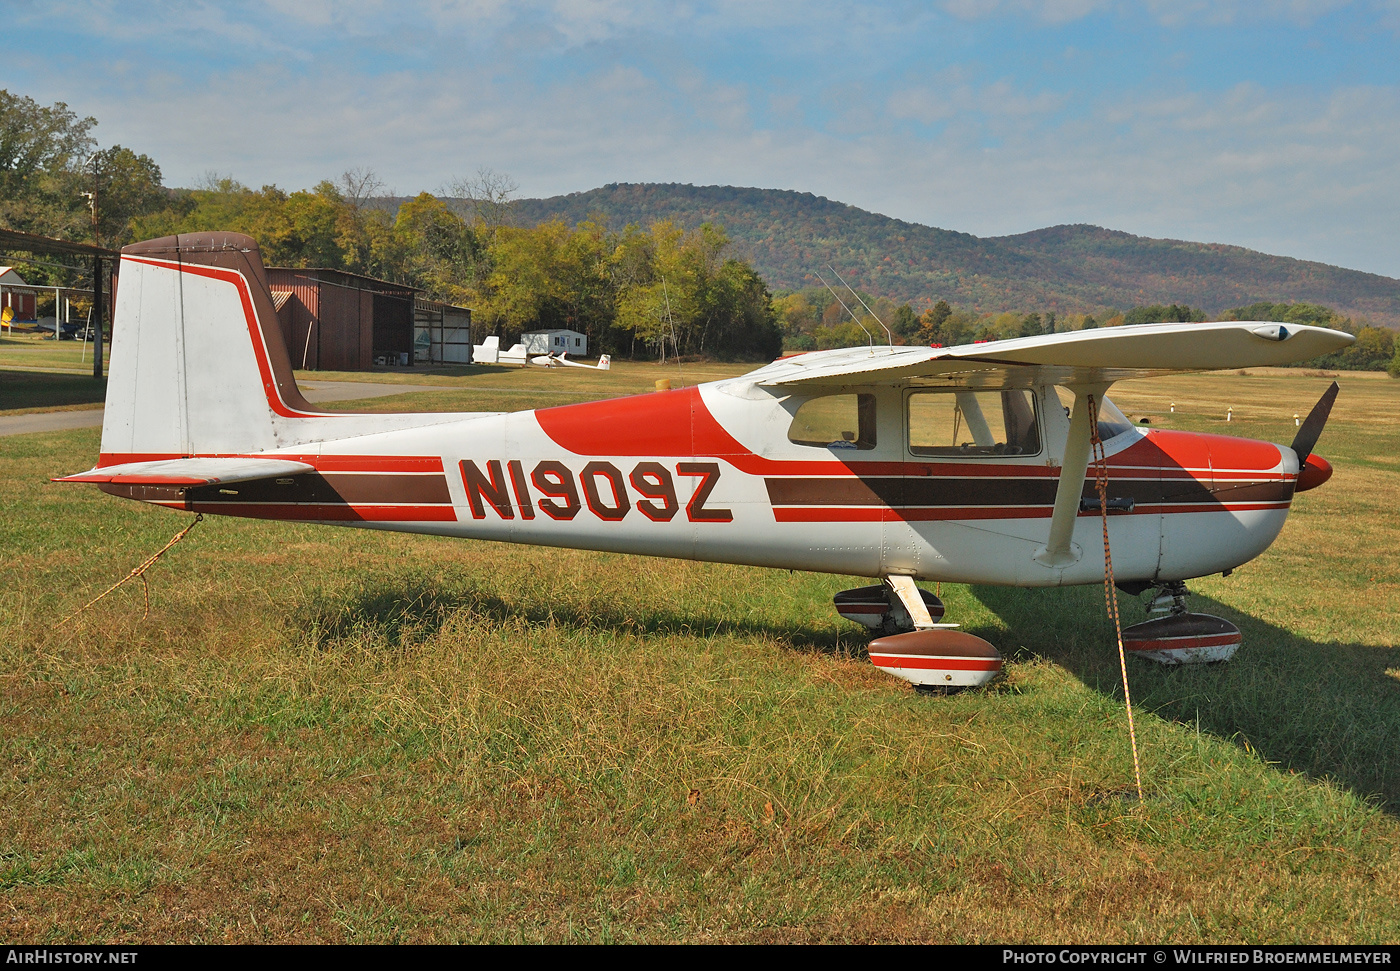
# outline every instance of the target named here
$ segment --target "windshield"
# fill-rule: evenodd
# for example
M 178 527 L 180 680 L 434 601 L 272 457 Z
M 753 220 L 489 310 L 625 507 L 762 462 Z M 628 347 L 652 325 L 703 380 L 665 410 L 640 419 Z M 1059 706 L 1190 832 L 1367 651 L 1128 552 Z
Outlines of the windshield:
M 1130 419 L 1108 398 L 1104 396 L 1099 405 L 1098 435 L 1101 441 L 1106 442 L 1130 430 L 1134 427 Z M 1065 409 L 1067 416 L 1071 414 L 1075 394 L 1067 388 L 1056 386 L 1055 391 Z

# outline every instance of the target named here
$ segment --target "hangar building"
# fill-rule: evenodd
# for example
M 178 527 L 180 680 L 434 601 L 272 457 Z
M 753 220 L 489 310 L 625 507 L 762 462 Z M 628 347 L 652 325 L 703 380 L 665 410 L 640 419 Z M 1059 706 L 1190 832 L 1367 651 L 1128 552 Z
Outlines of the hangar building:
M 299 369 L 358 371 L 385 364 L 403 366 L 432 363 L 471 363 L 470 310 L 427 299 L 412 287 L 335 269 L 268 267 L 266 276 L 292 364 Z

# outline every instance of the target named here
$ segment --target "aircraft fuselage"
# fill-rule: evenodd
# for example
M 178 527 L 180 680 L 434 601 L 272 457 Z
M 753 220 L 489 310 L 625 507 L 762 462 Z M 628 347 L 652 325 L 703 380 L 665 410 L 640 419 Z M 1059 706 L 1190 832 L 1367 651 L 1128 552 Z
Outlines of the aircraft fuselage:
M 790 394 L 739 378 L 681 390 L 508 414 L 397 416 L 416 426 L 330 439 L 318 444 L 256 453 L 263 458 L 292 458 L 315 467 L 316 474 L 230 485 L 185 488 L 104 484 L 107 492 L 209 514 L 332 523 L 469 538 L 737 563 L 874 577 L 901 574 L 927 580 L 1042 586 L 1096 582 L 1103 578 L 1104 558 L 1093 466 L 1072 535 L 1073 563 L 1050 567 L 1034 559 L 1046 541 L 1069 421 L 1052 385 L 1030 389 L 1036 426 L 1026 437 L 1037 449 L 1007 455 L 964 445 L 965 455 L 930 454 L 913 442 L 912 416 L 931 389 L 882 385 Z M 1291 450 L 1252 440 L 1119 425 L 1104 443 L 1108 474 L 1110 541 L 1119 580 L 1178 580 L 1233 569 L 1267 549 L 1284 524 L 1296 484 L 1299 463 Z M 863 442 L 793 442 L 794 419 L 804 403 L 837 395 L 865 396 Z M 154 456 L 103 455 L 104 466 Z

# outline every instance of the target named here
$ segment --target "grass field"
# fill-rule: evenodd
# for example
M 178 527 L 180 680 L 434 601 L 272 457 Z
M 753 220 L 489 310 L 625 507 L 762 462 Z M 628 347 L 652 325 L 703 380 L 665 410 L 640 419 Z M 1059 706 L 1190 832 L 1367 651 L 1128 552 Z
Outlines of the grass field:
M 1186 671 L 1131 666 L 1148 801 L 1136 806 L 1116 658 L 1099 588 L 1041 591 L 943 585 L 950 616 L 1009 655 L 1007 677 L 988 690 L 930 698 L 871 668 L 858 629 L 837 617 L 829 600 L 850 578 L 230 519 L 204 521 L 151 572 L 151 615 L 133 583 L 64 625 L 59 622 L 165 543 L 189 518 L 46 479 L 88 467 L 97 454 L 97 430 L 0 439 L 0 578 L 0 927 L 12 941 L 967 941 L 1392 942 L 1400 937 L 1400 514 L 1400 380 L 1343 375 L 1341 398 L 1318 448 L 1338 469 L 1326 487 L 1301 495 L 1279 543 L 1230 577 L 1193 581 L 1193 606 L 1237 621 L 1246 643 L 1229 666 Z M 1293 372 L 1130 381 L 1113 393 L 1125 411 L 1166 426 L 1286 441 L 1329 380 Z M 657 376 L 688 383 L 724 370 L 622 364 L 607 374 L 510 370 L 402 379 L 443 388 L 353 407 L 515 409 L 649 389 Z M 1124 597 L 1126 623 L 1145 613 Z
M 12 337 L 0 336 L 0 415 L 24 414 L 42 411 L 99 408 L 105 398 L 105 381 L 92 378 L 93 350 L 80 342 L 43 340 L 35 336 L 17 335 Z M 104 365 L 109 357 L 104 353 Z

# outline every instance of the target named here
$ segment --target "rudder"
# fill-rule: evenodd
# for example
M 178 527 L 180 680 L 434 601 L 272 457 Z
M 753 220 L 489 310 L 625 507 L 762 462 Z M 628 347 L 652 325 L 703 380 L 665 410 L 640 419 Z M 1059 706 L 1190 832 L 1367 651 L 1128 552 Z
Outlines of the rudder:
M 279 446 L 279 419 L 314 415 L 297 388 L 255 240 L 236 233 L 196 233 L 152 240 L 123 247 L 114 314 L 112 349 L 101 448 L 103 465 L 130 460 L 130 456 L 181 456 L 255 453 Z

